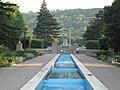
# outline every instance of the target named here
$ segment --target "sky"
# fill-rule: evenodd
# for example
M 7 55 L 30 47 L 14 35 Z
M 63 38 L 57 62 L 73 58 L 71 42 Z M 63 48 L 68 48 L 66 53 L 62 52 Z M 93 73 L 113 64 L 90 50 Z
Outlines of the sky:
M 114 0 L 46 0 L 47 6 L 49 10 L 53 10 L 60 9 L 58 10 L 72 9 L 81 8 L 81 9 L 96 8 L 104 8 L 104 6 L 106 6 L 111 5 Z M 33 11 L 35 12 L 40 10 L 41 5 L 43 1 L 44 0 L 1 0 L 4 2 L 10 1 L 11 2 L 18 5 L 19 7 L 20 5 L 20 11 L 23 12 Z

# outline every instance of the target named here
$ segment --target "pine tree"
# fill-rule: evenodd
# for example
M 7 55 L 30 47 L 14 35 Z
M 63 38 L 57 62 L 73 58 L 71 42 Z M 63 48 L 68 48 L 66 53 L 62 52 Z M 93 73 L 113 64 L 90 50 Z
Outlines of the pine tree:
M 104 10 L 104 15 L 105 29 L 105 33 L 108 39 L 109 43 L 109 47 L 111 47 L 117 52 L 119 52 L 120 50 L 120 0 L 115 0 L 112 5 L 112 6 L 105 7 Z
M 102 38 L 103 30 L 103 11 L 99 11 L 96 15 L 96 17 L 94 18 L 95 19 L 89 22 L 89 27 L 88 25 L 87 30 L 84 35 L 85 36 L 83 36 L 85 40 L 98 40 L 101 36 Z
M 9 47 L 7 43 L 11 42 L 7 39 L 13 38 L 12 39 L 15 37 L 12 38 L 11 35 L 14 33 L 12 32 L 11 31 L 12 27 L 10 27 L 8 23 L 11 15 L 10 14 L 10 13 L 14 13 L 14 10 L 11 8 L 8 7 L 13 6 L 17 6 L 14 4 L 9 4 L 11 3 L 7 4 L 9 3 L 4 3 L 0 0 L 0 44 L 3 44 Z M 14 36 L 15 36 L 15 35 L 14 34 Z
M 19 11 L 19 7 L 15 4 L 13 4 L 9 2 L 3 3 L 1 0 L 0 3 L 0 44 L 4 44 L 6 46 L 11 50 L 15 50 L 16 48 L 16 44 L 18 41 L 20 36 L 25 32 L 26 28 L 24 21 L 23 16 Z
M 50 12 L 47 8 L 47 6 L 45 0 L 43 0 L 43 3 L 42 3 L 40 11 L 38 13 L 37 19 L 38 21 L 36 27 L 34 29 L 33 33 L 36 37 L 37 38 L 43 39 L 45 43 L 43 44 L 45 44 L 44 47 L 47 47 L 49 44 L 50 46 L 56 37 L 57 39 L 60 33 L 60 30 L 58 30 L 62 27 L 59 27 L 59 25 L 57 21 Z

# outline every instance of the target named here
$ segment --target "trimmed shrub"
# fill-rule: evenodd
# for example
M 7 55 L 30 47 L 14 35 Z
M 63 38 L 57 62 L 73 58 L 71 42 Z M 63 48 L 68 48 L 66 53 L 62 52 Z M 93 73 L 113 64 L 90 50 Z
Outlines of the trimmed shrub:
M 40 53 L 39 53 L 36 51 L 32 49 L 25 49 L 24 52 L 27 53 L 31 53 L 35 55 L 33 56 L 37 56 L 42 54 Z
M 110 52 L 103 50 L 101 51 L 99 51 L 95 52 L 97 58 L 98 57 L 102 55 L 106 55 L 109 56 L 110 54 Z
M 87 41 L 86 41 L 85 45 L 87 49 L 99 49 L 99 45 L 98 40 L 89 40 Z
M 23 51 L 17 51 L 15 52 L 17 57 L 21 57 L 21 56 L 25 58 L 25 60 L 28 60 L 40 55 L 42 54 L 37 52 L 37 51 L 30 49 L 26 49 Z
M 23 50 L 25 51 L 15 51 L 17 57 L 18 56 L 23 56 L 24 57 L 26 53 L 33 53 L 35 55 L 39 55 L 39 53 L 38 53 L 34 50 L 28 49 Z
M 101 49 L 106 50 L 108 50 L 108 47 L 107 40 L 108 42 L 107 38 L 103 37 L 104 38 L 99 38 L 98 42 L 99 41 L 100 50 Z
M 43 48 L 43 40 L 42 39 L 38 39 L 32 38 L 31 41 L 31 48 Z

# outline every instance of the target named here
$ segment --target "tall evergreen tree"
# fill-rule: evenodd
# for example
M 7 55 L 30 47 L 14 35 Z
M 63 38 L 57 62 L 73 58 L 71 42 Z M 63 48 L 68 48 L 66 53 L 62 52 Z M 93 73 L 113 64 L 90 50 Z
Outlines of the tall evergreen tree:
M 60 30 L 58 30 L 62 27 L 59 27 L 59 23 L 58 25 L 57 21 L 50 12 L 47 8 L 47 6 L 45 0 L 43 0 L 43 1 L 40 11 L 38 13 L 37 19 L 38 21 L 36 27 L 34 29 L 33 34 L 37 37 L 35 38 L 40 38 L 44 39 L 45 44 L 44 47 L 47 47 L 49 44 L 50 46 L 56 37 L 57 39 L 60 34 Z
M 8 7 L 15 6 L 17 6 L 15 4 L 5 3 L 4 3 L 0 0 L 0 44 L 4 44 L 4 45 L 8 46 L 7 42 L 8 43 L 11 41 L 7 40 L 11 38 L 11 34 L 13 34 L 11 31 L 12 26 L 11 28 L 8 23 L 10 18 L 10 13 L 14 13 L 14 10 L 11 8 Z
M 84 35 L 85 36 L 83 36 L 85 40 L 98 40 L 103 34 L 103 11 L 99 11 L 99 12 L 100 13 L 96 14 L 96 18 L 93 18 L 95 19 L 89 22 L 89 27 L 88 25 L 87 30 Z
M 104 8 L 104 15 L 105 29 L 105 35 L 107 36 L 109 43 L 109 47 L 112 47 L 116 52 L 120 51 L 120 0 L 115 0 L 112 5 L 113 6 L 108 6 Z
M 16 48 L 16 43 L 18 42 L 19 38 L 25 31 L 26 30 L 24 21 L 23 16 L 19 11 L 19 7 L 15 4 L 9 3 L 11 2 L 4 3 L 0 1 L 0 44 L 4 44 L 5 45 L 11 50 L 15 50 Z

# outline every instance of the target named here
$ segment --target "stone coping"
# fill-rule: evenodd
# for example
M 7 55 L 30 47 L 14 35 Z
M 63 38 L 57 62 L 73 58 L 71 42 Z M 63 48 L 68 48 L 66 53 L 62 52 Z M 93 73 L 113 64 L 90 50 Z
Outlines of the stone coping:
M 82 72 L 84 76 L 92 87 L 93 89 L 94 90 L 108 90 L 95 76 L 80 62 L 72 53 L 71 56 L 77 65 L 78 67 Z
M 23 86 L 20 90 L 35 90 L 35 89 L 40 82 L 44 79 L 51 67 L 52 67 L 59 56 L 61 54 L 57 54 L 50 62 L 37 73 L 34 77 Z M 87 80 L 90 85 L 92 86 L 93 90 L 108 90 L 94 75 L 78 60 L 73 54 L 72 54 L 70 54 L 73 59 L 78 67 L 82 72 L 84 76 Z
M 50 69 L 52 67 L 59 56 L 59 54 L 57 54 L 51 61 L 38 72 L 34 77 L 23 86 L 20 90 L 35 90 L 35 89 L 37 86 L 44 78 Z

